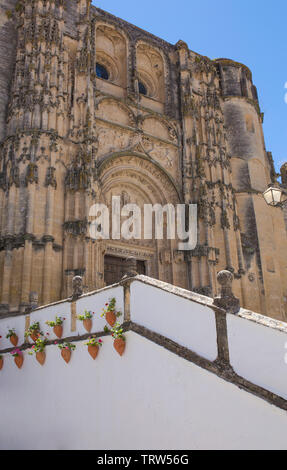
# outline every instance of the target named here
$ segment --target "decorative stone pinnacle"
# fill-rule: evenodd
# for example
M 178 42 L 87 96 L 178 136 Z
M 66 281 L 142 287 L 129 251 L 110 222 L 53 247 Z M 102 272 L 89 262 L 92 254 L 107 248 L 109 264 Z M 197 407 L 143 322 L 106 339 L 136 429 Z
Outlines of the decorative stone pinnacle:
M 83 278 L 80 276 L 75 276 L 72 281 L 72 285 L 73 291 L 72 298 L 75 299 L 76 299 L 82 296 L 83 294 Z
M 282 185 L 287 186 L 287 162 L 283 164 L 280 170 L 282 181 Z
M 180 49 L 184 49 L 188 50 L 188 46 L 187 43 L 181 40 L 180 40 L 175 44 L 177 45 L 175 45 L 178 50 Z
M 30 292 L 29 297 L 29 301 L 30 309 L 33 310 L 37 309 L 38 307 L 38 293 L 36 292 Z
M 214 300 L 214 305 L 221 308 L 225 310 L 229 313 L 236 314 L 240 311 L 240 303 L 239 299 L 235 297 L 232 291 L 232 283 L 234 279 L 234 275 L 230 271 L 224 270 L 219 272 L 217 276 L 217 280 L 221 288 L 220 296 L 216 297 Z

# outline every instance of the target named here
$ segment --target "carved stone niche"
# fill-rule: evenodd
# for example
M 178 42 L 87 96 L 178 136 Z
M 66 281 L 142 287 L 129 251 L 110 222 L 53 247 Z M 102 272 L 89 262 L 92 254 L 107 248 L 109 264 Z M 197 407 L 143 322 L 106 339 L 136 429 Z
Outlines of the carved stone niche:
M 57 184 L 56 177 L 55 172 L 56 174 L 56 168 L 54 167 L 48 167 L 47 170 L 45 182 L 45 185 L 46 187 L 51 186 L 55 189 L 57 188 Z
M 32 163 L 31 163 L 27 166 L 25 182 L 26 184 L 26 185 L 34 183 L 38 184 L 38 168 L 36 164 Z

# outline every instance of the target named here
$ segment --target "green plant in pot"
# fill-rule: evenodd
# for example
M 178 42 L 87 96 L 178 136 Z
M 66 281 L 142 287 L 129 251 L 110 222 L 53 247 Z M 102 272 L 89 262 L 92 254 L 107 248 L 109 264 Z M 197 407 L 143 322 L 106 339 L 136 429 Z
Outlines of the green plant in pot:
M 111 298 L 109 302 L 105 304 L 105 307 L 102 312 L 101 317 L 105 317 L 106 320 L 108 324 L 112 327 L 114 327 L 118 318 L 122 315 L 122 312 L 118 311 L 116 311 L 116 300 L 115 298 Z
M 87 343 L 84 344 L 87 346 L 88 346 L 88 351 L 91 356 L 94 360 L 97 358 L 100 347 L 102 347 L 103 343 L 103 342 L 100 338 L 98 341 L 95 337 L 91 337 Z
M 14 328 L 8 330 L 8 335 L 7 333 L 6 338 L 10 340 L 11 343 L 15 348 L 18 344 L 18 337 Z
M 86 331 L 90 333 L 92 329 L 92 320 L 93 316 L 92 312 L 85 310 L 84 313 L 84 315 L 78 315 L 78 320 L 83 322 L 83 325 L 86 330 Z
M 21 369 L 24 361 L 24 357 L 22 352 L 19 348 L 15 348 L 10 354 L 14 357 L 14 361 L 18 368 Z
M 124 353 L 126 345 L 126 341 L 125 337 L 123 333 L 123 329 L 121 324 L 117 322 L 111 330 L 112 334 L 112 336 L 114 339 L 114 347 L 120 356 L 122 356 Z
M 40 323 L 38 322 L 34 322 L 33 324 L 29 326 L 29 327 L 25 333 L 25 336 L 26 338 L 30 336 L 30 337 L 32 340 L 32 341 L 36 342 L 37 340 L 43 333 L 40 328 Z
M 46 321 L 46 324 L 53 329 L 54 334 L 60 339 L 62 338 L 63 334 L 63 322 L 67 319 L 65 318 L 64 318 L 56 316 L 54 321 Z
M 58 345 L 58 346 L 61 351 L 61 355 L 63 359 L 64 359 L 66 363 L 69 363 L 71 359 L 72 351 L 74 351 L 76 349 L 76 345 L 73 344 L 68 342 L 65 342 Z

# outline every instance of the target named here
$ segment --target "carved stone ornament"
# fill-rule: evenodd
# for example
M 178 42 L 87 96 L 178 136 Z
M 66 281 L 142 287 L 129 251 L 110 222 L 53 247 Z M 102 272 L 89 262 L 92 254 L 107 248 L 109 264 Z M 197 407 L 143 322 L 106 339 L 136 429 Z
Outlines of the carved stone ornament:
M 229 313 L 236 314 L 240 311 L 240 303 L 239 299 L 235 297 L 232 291 L 232 283 L 234 279 L 233 275 L 230 271 L 224 270 L 219 272 L 217 276 L 217 280 L 221 288 L 220 296 L 216 297 L 214 300 L 214 305 L 221 308 L 225 310 Z
M 36 292 L 30 292 L 29 297 L 29 301 L 31 310 L 37 309 L 38 307 L 38 293 Z
M 73 299 L 79 298 L 79 297 L 83 295 L 83 280 L 81 276 L 75 276 L 73 279 L 72 283 L 73 293 L 72 295 Z

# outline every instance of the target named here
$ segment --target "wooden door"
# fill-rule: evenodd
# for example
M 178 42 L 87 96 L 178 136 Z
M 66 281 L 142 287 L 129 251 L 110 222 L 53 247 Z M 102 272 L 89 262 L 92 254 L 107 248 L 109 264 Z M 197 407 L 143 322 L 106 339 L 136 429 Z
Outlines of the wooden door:
M 105 260 L 104 277 L 106 285 L 111 285 L 120 281 L 124 275 L 126 270 L 126 265 L 125 260 L 126 259 L 114 256 L 106 255 Z M 137 272 L 140 274 L 146 274 L 145 261 L 141 260 L 137 260 Z

